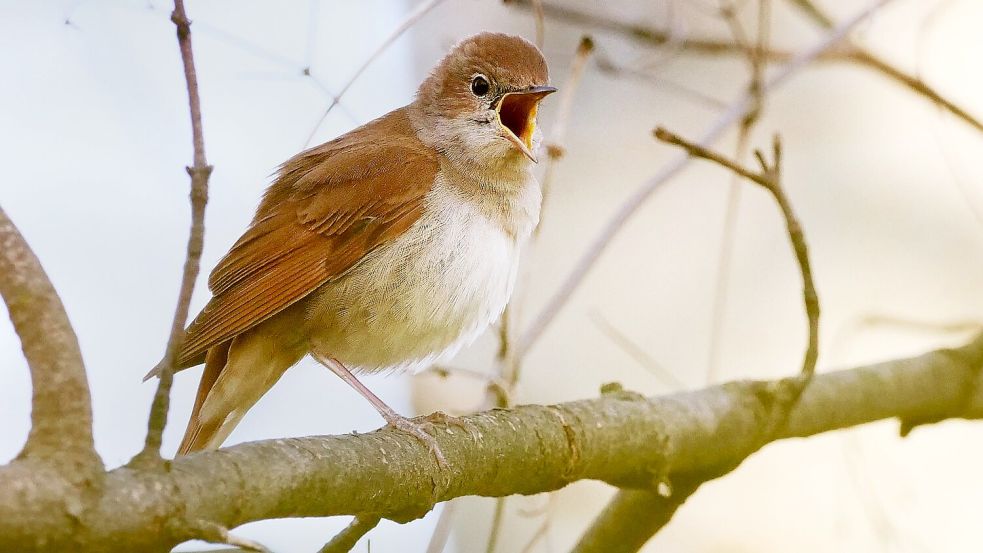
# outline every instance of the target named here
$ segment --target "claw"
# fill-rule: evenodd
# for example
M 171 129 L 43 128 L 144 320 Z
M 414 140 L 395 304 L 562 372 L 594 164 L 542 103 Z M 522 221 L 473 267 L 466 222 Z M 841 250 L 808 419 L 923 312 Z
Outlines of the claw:
M 411 435 L 419 440 L 427 446 L 441 468 L 449 468 L 449 464 L 438 444 L 435 438 L 426 432 L 420 424 L 400 415 L 396 414 L 393 416 L 386 417 L 388 426 Z
M 462 429 L 469 434 L 473 441 L 477 442 L 480 433 L 474 423 L 464 418 L 450 415 L 440 411 L 438 411 L 419 418 L 432 425 L 441 424 L 448 426 L 455 426 Z

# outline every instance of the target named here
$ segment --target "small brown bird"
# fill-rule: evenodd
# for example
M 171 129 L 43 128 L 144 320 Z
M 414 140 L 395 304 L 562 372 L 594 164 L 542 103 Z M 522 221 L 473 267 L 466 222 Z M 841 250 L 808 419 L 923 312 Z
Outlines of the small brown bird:
M 541 136 L 536 125 L 537 103 L 550 92 L 547 64 L 537 48 L 522 38 L 485 32 L 462 41 L 436 67 L 419 88 L 414 101 L 340 137 L 300 153 L 283 164 L 259 206 L 251 226 L 212 271 L 208 283 L 214 297 L 190 325 L 177 364 L 179 370 L 205 363 L 193 410 L 179 453 L 218 448 L 245 414 L 285 371 L 309 353 L 369 400 L 389 424 L 412 433 L 434 447 L 433 439 L 412 422 L 396 413 L 360 383 L 350 371 L 417 370 L 449 356 L 473 340 L 501 314 L 511 294 L 521 246 L 538 221 L 542 193 L 531 171 Z

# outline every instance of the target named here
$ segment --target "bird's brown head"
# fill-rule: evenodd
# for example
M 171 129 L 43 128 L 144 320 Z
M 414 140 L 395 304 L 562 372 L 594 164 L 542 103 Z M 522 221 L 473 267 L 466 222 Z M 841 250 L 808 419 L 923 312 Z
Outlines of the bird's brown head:
M 420 131 L 426 140 L 452 158 L 473 165 L 525 164 L 526 159 L 535 161 L 535 152 L 541 140 L 541 134 L 536 125 L 538 102 L 556 90 L 549 86 L 549 76 L 546 62 L 540 51 L 531 43 L 520 37 L 497 33 L 482 33 L 463 40 L 437 65 L 418 91 L 416 106 L 421 114 Z

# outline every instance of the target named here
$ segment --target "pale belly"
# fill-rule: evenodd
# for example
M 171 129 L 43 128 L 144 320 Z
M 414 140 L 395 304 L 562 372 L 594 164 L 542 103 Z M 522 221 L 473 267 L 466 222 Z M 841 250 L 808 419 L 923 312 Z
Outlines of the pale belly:
M 407 233 L 369 255 L 345 277 L 325 285 L 315 293 L 308 305 L 307 319 L 311 350 L 337 359 L 353 370 L 370 371 L 397 370 L 418 370 L 452 356 L 461 347 L 470 343 L 501 315 L 511 294 L 516 276 L 519 248 L 516 240 L 477 211 L 446 205 L 428 211 Z

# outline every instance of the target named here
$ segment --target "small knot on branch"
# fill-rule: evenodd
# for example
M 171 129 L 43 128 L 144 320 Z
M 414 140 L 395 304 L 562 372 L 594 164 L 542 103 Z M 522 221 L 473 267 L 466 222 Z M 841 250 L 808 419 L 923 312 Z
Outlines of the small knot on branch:
M 186 38 L 190 33 L 190 29 L 191 21 L 187 18 L 182 5 L 178 5 L 172 12 L 170 17 L 171 21 L 175 24 L 179 38 Z

